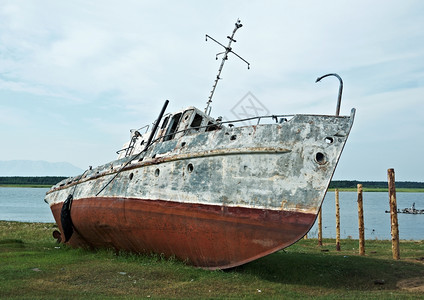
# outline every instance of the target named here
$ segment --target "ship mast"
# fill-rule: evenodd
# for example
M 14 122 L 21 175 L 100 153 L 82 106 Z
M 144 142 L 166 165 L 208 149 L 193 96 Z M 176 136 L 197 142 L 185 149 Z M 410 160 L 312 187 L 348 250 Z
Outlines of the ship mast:
M 222 60 L 212 89 L 209 96 L 205 110 L 205 113 L 209 115 L 211 110 L 210 104 L 211 104 L 214 93 L 218 82 L 221 78 L 220 77 L 222 70 L 226 60 L 228 60 L 228 55 L 230 52 L 232 53 L 242 60 L 248 65 L 248 69 L 250 69 L 250 63 L 248 62 L 232 50 L 231 46 L 232 42 L 236 42 L 237 41 L 233 38 L 237 30 L 243 26 L 240 21 L 239 18 L 235 24 L 235 27 L 233 31 L 231 36 L 226 36 L 229 40 L 228 46 L 227 47 L 222 44 L 208 35 L 206 33 L 206 42 L 209 38 L 221 46 L 226 50 L 217 54 L 216 55 L 216 60 L 218 60 L 218 56 L 222 54 L 223 54 Z

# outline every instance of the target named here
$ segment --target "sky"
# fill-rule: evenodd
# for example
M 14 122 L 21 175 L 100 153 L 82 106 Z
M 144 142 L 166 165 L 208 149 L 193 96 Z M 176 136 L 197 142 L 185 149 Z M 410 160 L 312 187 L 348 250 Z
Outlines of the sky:
M 424 16 L 424 2 L 420 0 L 290 1 L 154 1 L 133 0 L 109 1 L 0 0 L 0 123 L 1 137 L 0 160 L 42 160 L 52 162 L 68 162 L 83 169 L 115 160 L 116 153 L 130 137 L 129 131 L 153 122 L 166 99 L 170 99 L 169 112 L 192 106 L 204 109 L 220 63 L 214 56 L 223 49 L 211 40 L 205 41 L 205 33 L 226 45 L 237 18 L 244 25 L 236 33 L 232 49 L 251 64 L 249 70 L 244 62 L 231 54 L 225 65 L 213 99 L 211 116 L 235 119 L 237 104 L 250 94 L 271 114 L 335 114 L 339 82 L 334 76 L 315 83 L 316 78 L 328 73 L 337 73 L 343 79 L 344 85 L 340 115 L 349 115 L 352 107 L 357 109 L 354 125 L 333 179 L 338 180 L 387 181 L 387 169 L 394 168 L 397 181 L 424 181 Z

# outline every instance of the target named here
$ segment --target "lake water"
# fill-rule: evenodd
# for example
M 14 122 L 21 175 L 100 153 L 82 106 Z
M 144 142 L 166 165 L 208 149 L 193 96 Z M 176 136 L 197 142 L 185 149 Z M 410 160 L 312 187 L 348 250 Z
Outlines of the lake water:
M 390 210 L 388 192 L 363 192 L 363 199 L 364 222 L 365 232 L 365 239 L 382 239 L 386 240 L 391 239 L 391 227 L 390 213 L 385 213 L 386 210 Z M 359 239 L 357 193 L 355 192 L 339 192 L 340 216 L 340 234 L 342 239 L 350 238 Z M 399 235 L 400 239 L 411 240 L 424 240 L 424 214 L 404 214 L 398 213 Z M 322 216 L 323 238 L 336 238 L 335 199 L 335 192 L 328 192 L 325 198 L 322 208 Z M 396 193 L 398 209 L 403 209 L 411 206 L 415 202 L 415 209 L 424 209 L 424 193 Z M 307 236 L 316 237 L 318 236 L 317 220 Z
M 49 188 L 24 188 L 0 187 L 0 220 L 30 222 L 55 222 L 48 204 L 44 202 L 45 195 Z
M 25 222 L 55 222 L 49 207 L 43 200 L 48 188 L 6 188 L 0 187 L 0 220 L 18 221 Z M 389 209 L 389 198 L 387 192 L 365 192 L 363 195 L 365 239 L 390 239 L 390 214 L 384 212 Z M 340 192 L 340 216 L 341 238 L 350 238 L 358 239 L 358 229 L 357 196 L 356 192 Z M 420 215 L 398 214 L 400 239 L 413 240 L 424 240 L 424 215 Z M 328 192 L 324 201 L 322 217 L 323 221 L 323 238 L 336 238 L 335 219 L 335 192 Z M 415 202 L 416 209 L 424 209 L 424 193 L 397 193 L 397 202 L 399 210 L 411 206 Z M 312 228 L 308 235 L 310 237 L 317 237 L 317 222 Z

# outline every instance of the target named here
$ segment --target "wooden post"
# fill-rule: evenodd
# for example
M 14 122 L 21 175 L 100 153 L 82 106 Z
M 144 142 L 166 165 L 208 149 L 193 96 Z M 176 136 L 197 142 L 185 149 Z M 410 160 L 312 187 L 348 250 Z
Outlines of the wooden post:
M 339 190 L 337 189 L 335 189 L 335 194 L 336 212 L 336 250 L 339 251 L 341 250 L 340 245 L 340 217 L 339 198 Z
M 358 213 L 359 233 L 359 253 L 361 256 L 365 255 L 365 248 L 364 227 L 363 206 L 363 191 L 362 184 L 358 184 L 357 186 L 358 200 L 357 199 L 358 205 Z
M 388 186 L 390 202 L 391 229 L 392 243 L 392 251 L 393 259 L 398 260 L 400 259 L 399 242 L 398 217 L 397 219 L 397 202 L 396 197 L 395 178 L 394 169 L 388 169 Z
M 322 246 L 322 205 L 319 210 L 318 217 L 318 245 L 321 246 Z

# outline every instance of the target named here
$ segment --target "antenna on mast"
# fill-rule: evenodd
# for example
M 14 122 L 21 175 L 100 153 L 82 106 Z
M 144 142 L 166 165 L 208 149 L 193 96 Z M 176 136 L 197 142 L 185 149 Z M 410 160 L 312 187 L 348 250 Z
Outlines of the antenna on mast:
M 221 46 L 226 50 L 217 54 L 216 55 L 216 60 L 218 60 L 218 56 L 224 53 L 214 84 L 207 102 L 207 105 L 205 109 L 205 113 L 209 115 L 211 110 L 210 104 L 211 104 L 214 93 L 218 82 L 221 78 L 220 77 L 225 61 L 228 60 L 228 55 L 230 52 L 232 53 L 242 60 L 248 65 L 248 69 L 250 69 L 250 63 L 248 62 L 232 50 L 231 46 L 232 42 L 236 42 L 237 41 L 233 38 L 237 30 L 243 26 L 240 21 L 239 18 L 235 24 L 235 27 L 233 31 L 231 36 L 226 36 L 229 40 L 228 46 L 227 47 L 222 44 L 213 38 L 206 34 L 206 41 L 208 41 L 208 37 L 209 38 Z

